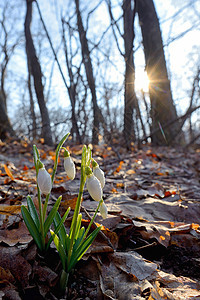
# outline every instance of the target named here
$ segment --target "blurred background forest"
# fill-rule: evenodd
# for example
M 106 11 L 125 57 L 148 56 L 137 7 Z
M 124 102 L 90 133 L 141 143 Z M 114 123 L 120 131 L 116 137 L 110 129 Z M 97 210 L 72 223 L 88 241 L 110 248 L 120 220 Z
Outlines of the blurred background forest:
M 73 143 L 106 143 L 111 144 L 119 141 L 129 149 L 133 143 L 139 144 L 149 142 L 155 145 L 191 144 L 198 142 L 200 121 L 200 4 L 198 0 L 94 0 L 44 0 L 1 0 L 0 5 L 0 139 L 4 140 L 9 136 L 16 138 L 25 138 L 31 141 L 43 138 L 45 144 L 52 145 L 58 142 L 65 133 L 70 131 Z

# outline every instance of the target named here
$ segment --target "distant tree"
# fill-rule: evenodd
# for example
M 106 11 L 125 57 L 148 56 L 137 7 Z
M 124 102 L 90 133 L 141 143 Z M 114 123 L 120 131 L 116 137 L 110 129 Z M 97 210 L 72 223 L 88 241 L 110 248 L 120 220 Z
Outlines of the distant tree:
M 125 51 L 124 55 L 125 63 L 125 93 L 124 98 L 125 96 L 124 103 L 124 134 L 127 147 L 131 147 L 130 146 L 131 141 L 135 141 L 135 130 L 133 120 L 133 112 L 136 107 L 136 102 L 137 102 L 134 85 L 135 81 L 135 69 L 133 53 L 133 45 L 135 36 L 134 29 L 134 24 L 135 12 L 132 8 L 131 4 L 132 0 L 124 0 L 122 8 L 123 8 L 123 12 L 124 34 L 123 36 L 124 40 L 124 45 Z
M 93 114 L 93 123 L 92 136 L 92 140 L 93 144 L 98 144 L 99 138 L 99 133 L 100 123 L 104 123 L 104 119 L 102 114 L 99 108 L 97 101 L 96 88 L 94 75 L 91 57 L 90 56 L 90 52 L 88 44 L 88 40 L 87 40 L 85 28 L 84 28 L 81 14 L 79 6 L 79 0 L 75 0 L 76 10 L 77 19 L 77 23 L 79 35 L 79 37 L 81 45 L 82 57 L 85 69 L 87 79 L 92 98 Z
M 13 39 L 13 27 L 14 23 L 10 23 L 9 29 L 8 30 L 7 26 L 9 11 L 13 8 L 9 5 L 8 1 L 5 1 L 4 5 L 2 8 L 2 14 L 0 17 L 0 27 L 1 37 L 0 50 L 1 54 L 0 69 L 0 139 L 4 140 L 7 136 L 8 134 L 15 137 L 15 133 L 12 126 L 7 113 L 7 96 L 5 88 L 6 73 L 9 62 L 12 56 L 17 45 L 19 44 L 20 36 L 14 37 Z
M 165 126 L 169 121 L 177 118 L 176 109 L 173 102 L 170 83 L 168 76 L 162 40 L 160 27 L 153 0 L 135 0 L 136 9 L 138 13 L 140 26 L 141 26 L 144 50 L 147 74 L 150 80 L 149 89 L 151 104 L 151 117 L 152 121 L 151 130 L 151 136 L 153 144 L 158 145 L 169 144 L 173 143 L 176 135 L 180 129 L 177 123 L 172 123 L 172 125 L 165 128 Z
M 49 115 L 48 111 L 44 97 L 44 90 L 42 82 L 42 73 L 40 64 L 37 56 L 32 37 L 30 26 L 31 26 L 32 14 L 32 6 L 33 0 L 26 0 L 26 7 L 27 7 L 24 26 L 25 31 L 26 45 L 26 51 L 28 63 L 28 65 L 30 72 L 33 77 L 35 90 L 40 111 L 42 123 L 42 137 L 44 138 L 44 142 L 49 145 L 53 145 L 50 123 Z
M 15 136 L 15 133 L 13 129 L 7 114 L 5 103 L 5 100 L 3 95 L 1 91 L 0 92 L 0 138 L 1 140 L 5 140 L 8 136 L 8 135 L 13 136 Z

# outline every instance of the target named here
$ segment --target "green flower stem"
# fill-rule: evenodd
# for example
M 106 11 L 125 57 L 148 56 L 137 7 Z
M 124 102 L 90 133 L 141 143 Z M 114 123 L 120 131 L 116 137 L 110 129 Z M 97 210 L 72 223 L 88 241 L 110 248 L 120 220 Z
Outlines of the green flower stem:
M 67 286 L 69 275 L 69 273 L 68 273 L 64 270 L 63 269 L 61 274 L 60 281 L 60 288 L 63 293 L 65 292 Z
M 62 146 L 68 137 L 70 133 L 67 134 L 63 137 L 58 145 L 56 150 L 56 154 L 54 166 L 51 178 L 52 186 L 53 186 L 54 179 L 57 168 L 58 163 L 59 153 L 62 147 Z M 50 195 L 50 192 L 46 197 L 43 209 L 43 219 L 45 220 L 47 208 L 48 203 Z
M 72 221 L 70 229 L 70 243 L 68 252 L 67 265 L 69 265 L 73 249 L 74 240 L 76 231 L 78 214 L 79 214 L 80 210 L 81 201 L 85 184 L 86 180 L 85 169 L 86 164 L 86 160 L 87 150 L 85 145 L 83 148 L 82 155 L 81 174 L 81 178 L 79 192 L 76 204 Z
M 45 243 L 44 230 L 44 226 L 43 211 L 42 206 L 41 195 L 40 190 L 37 184 L 38 198 L 39 211 L 40 225 L 40 229 L 42 237 L 42 246 L 44 250 L 45 248 Z
M 45 202 L 43 208 L 43 220 L 45 220 L 47 208 L 48 202 L 50 196 L 50 192 L 46 197 Z
M 82 240 L 83 242 L 85 238 L 86 238 L 89 231 L 92 225 L 97 214 L 101 204 L 103 203 L 103 199 L 102 198 L 99 202 L 99 203 L 93 216 L 90 222 L 84 235 Z

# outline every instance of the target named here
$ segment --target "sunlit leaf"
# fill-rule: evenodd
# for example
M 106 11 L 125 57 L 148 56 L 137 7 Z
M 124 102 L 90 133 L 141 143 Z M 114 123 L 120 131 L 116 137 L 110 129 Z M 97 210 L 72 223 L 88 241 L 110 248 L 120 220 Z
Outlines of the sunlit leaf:
M 4 164 L 4 168 L 6 173 L 11 179 L 12 180 L 14 181 L 14 177 L 13 177 L 12 173 L 6 164 Z
M 61 243 L 58 236 L 51 230 L 50 231 L 50 232 L 52 236 L 54 242 L 57 250 L 60 256 L 61 262 L 64 270 L 65 270 L 66 258 L 67 258 L 66 255 L 65 251 L 62 244 Z

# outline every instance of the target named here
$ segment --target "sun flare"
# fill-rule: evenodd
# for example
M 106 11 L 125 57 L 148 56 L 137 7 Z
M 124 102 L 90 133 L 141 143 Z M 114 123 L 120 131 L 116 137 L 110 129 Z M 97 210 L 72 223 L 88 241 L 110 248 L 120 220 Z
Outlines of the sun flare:
M 141 90 L 146 93 L 149 91 L 149 79 L 147 75 L 147 72 L 141 69 L 137 70 L 136 69 L 135 82 L 135 90 L 137 91 L 141 91 Z

